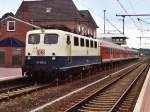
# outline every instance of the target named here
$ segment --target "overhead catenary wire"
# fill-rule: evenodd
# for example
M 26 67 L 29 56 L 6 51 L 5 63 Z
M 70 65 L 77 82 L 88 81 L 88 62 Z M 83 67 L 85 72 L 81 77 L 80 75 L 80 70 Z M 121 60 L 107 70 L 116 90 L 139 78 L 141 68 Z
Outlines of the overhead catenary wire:
M 103 20 L 103 17 L 102 18 L 100 13 L 96 13 L 95 11 L 88 7 L 85 4 L 83 4 L 83 2 L 82 2 L 82 5 L 81 2 L 79 0 L 74 0 L 83 6 L 83 7 L 85 7 L 86 9 L 88 9 L 88 10 L 92 10 L 92 12 L 94 12 L 96 15 L 100 15 L 98 17 L 101 18 Z M 106 19 L 106 22 L 107 22 L 120 33 L 122 34 L 122 32 L 112 22 L 111 23 L 109 19 L 107 19 L 107 17 L 105 16 Z M 108 21 L 107 21 L 108 20 Z
M 150 23 L 148 23 L 148 22 L 143 20 L 138 17 L 137 20 L 138 20 L 140 24 L 140 27 L 139 32 L 140 30 L 143 36 L 143 31 L 150 31 L 145 29 L 144 28 L 144 27 L 141 22 L 142 22 L 149 24 L 150 24 Z M 136 12 L 133 5 L 131 0 L 128 0 L 131 8 L 133 11 L 135 15 L 136 13 L 134 12 Z
M 93 12 L 91 13 L 95 13 L 96 15 L 100 15 L 94 11 L 96 10 L 94 10 L 90 8 L 82 2 L 78 0 L 73 0 L 75 1 L 79 4 L 83 6 L 82 7 L 86 8 L 88 10 Z M 103 17 L 99 16 L 97 16 L 101 19 L 103 19 Z
M 139 22 L 140 20 L 142 22 L 150 25 L 150 23 L 139 18 L 137 18 Z
M 125 13 L 129 15 L 128 11 L 124 8 L 123 4 L 118 0 L 116 0 L 117 2 L 123 10 Z M 133 22 L 137 29 L 137 30 L 140 29 L 134 20 L 130 15 L 129 17 L 132 22 Z
M 119 32 L 122 34 L 122 33 L 112 22 L 108 19 L 105 20 L 112 26 Z
M 134 13 L 136 12 L 134 8 L 133 4 L 131 0 L 127 0 L 130 2 L 128 2 L 131 8 Z
M 129 17 L 133 23 L 134 25 L 137 29 L 137 30 L 141 32 L 143 36 L 143 33 L 140 27 L 139 27 L 131 16 L 129 16 Z M 128 11 L 124 8 L 123 4 L 118 0 L 116 0 L 117 2 L 126 14 L 129 15 Z M 139 45 L 134 39 L 130 38 L 130 39 L 136 43 L 138 45 Z M 130 0 L 130 4 L 134 11 L 133 4 L 132 6 L 131 2 Z M 125 16 L 124 15 L 124 17 L 125 17 Z
M 99 16 L 102 20 L 104 18 L 100 16 L 101 15 L 101 14 L 94 11 L 92 10 L 94 9 L 91 10 L 91 8 L 90 8 L 84 4 L 83 3 L 82 1 L 82 5 L 81 2 L 78 0 L 74 0 L 79 4 L 80 4 L 84 7 L 89 10 L 90 10 L 93 12 L 91 13 L 94 13 L 98 15 L 99 15 Z M 109 20 L 106 16 L 106 22 L 108 23 L 120 33 L 122 34 L 122 32 Z M 133 43 L 137 43 L 135 44 L 140 45 L 133 39 L 131 40 L 135 42 Z M 125 8 L 125 10 L 126 10 L 126 9 Z M 127 11 L 127 13 L 128 13 L 128 12 Z M 134 20 L 133 19 L 133 21 L 134 21 Z M 135 22 L 135 24 L 136 24 L 136 23 Z M 138 29 L 138 26 L 137 27 Z
M 141 25 L 142 27 L 143 24 L 141 23 L 144 23 L 150 25 L 150 22 L 145 21 L 139 18 L 137 18 L 137 19 Z M 146 29 L 142 28 L 141 30 L 142 34 L 144 31 L 150 31 L 150 29 Z
M 131 0 L 127 0 L 129 1 L 129 4 L 134 14 L 136 14 L 136 12 Z M 141 28 L 137 30 L 141 31 L 141 32 L 143 36 L 142 28 Z M 143 27 L 141 24 L 139 25 L 142 27 Z

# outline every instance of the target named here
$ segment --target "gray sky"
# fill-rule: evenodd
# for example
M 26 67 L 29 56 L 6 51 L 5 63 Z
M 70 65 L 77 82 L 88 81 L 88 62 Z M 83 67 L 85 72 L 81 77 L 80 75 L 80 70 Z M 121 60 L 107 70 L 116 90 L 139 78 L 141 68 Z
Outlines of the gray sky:
M 116 27 L 122 31 L 122 18 L 118 17 L 116 17 L 116 14 L 125 14 L 127 13 L 123 10 L 125 9 L 127 12 L 129 14 L 150 14 L 150 0 L 73 0 L 79 10 L 82 9 L 89 10 L 93 16 L 99 26 L 98 33 L 103 33 L 103 11 L 105 8 L 106 12 L 106 18 L 113 23 Z M 125 20 L 125 34 L 130 38 L 128 41 L 128 45 L 131 47 L 139 47 L 139 40 L 136 39 L 136 37 L 142 36 L 146 36 L 150 35 L 150 32 L 147 30 L 150 30 L 150 24 L 145 23 L 143 22 L 139 22 L 137 21 L 137 17 L 132 17 L 133 20 L 132 20 L 128 17 L 126 17 Z M 15 13 L 23 0 L 0 0 L 0 17 L 7 12 L 11 12 Z M 115 30 L 107 21 L 106 24 L 106 28 L 107 32 L 109 32 L 113 30 Z M 149 16 L 147 17 L 138 17 L 141 19 L 147 22 L 150 22 L 150 18 Z M 142 41 L 144 42 L 142 43 L 150 43 L 150 39 L 146 39 Z M 124 8 L 121 8 L 121 7 L 117 1 L 121 1 L 120 2 Z M 143 44 L 143 47 L 150 47 L 150 45 L 146 44 L 146 45 Z M 139 30 L 137 29 L 144 29 L 143 33 Z M 134 19 L 135 25 L 133 22 Z

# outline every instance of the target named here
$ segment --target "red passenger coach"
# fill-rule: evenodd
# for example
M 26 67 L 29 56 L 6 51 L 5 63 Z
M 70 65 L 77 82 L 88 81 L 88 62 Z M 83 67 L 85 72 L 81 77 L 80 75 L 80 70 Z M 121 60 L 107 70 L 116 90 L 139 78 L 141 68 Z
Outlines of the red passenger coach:
M 100 44 L 100 54 L 102 58 L 102 62 L 104 63 L 108 62 L 117 61 L 123 60 L 130 59 L 138 57 L 138 52 L 135 50 L 128 48 L 123 47 L 119 45 L 111 43 L 112 42 L 105 41 L 101 41 Z

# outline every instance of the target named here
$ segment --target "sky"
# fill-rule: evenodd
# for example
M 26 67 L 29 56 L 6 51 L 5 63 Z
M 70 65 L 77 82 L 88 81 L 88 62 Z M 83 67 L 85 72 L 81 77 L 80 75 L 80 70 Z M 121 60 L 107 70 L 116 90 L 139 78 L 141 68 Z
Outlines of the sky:
M 117 17 L 116 14 L 150 14 L 150 8 L 149 3 L 150 5 L 150 0 L 73 0 L 75 4 L 79 10 L 89 10 L 99 27 L 97 31 L 98 35 L 98 36 L 102 33 L 103 33 L 103 23 L 104 10 L 106 10 L 106 28 L 106 32 L 116 32 L 116 29 L 110 25 L 107 21 L 108 20 L 114 25 L 121 31 L 122 31 L 122 19 L 121 17 Z M 125 17 L 125 35 L 129 38 L 127 42 L 129 47 L 140 48 L 138 47 L 149 48 L 150 48 L 150 39 L 148 38 L 143 38 L 142 40 L 142 44 L 140 47 L 140 42 L 138 38 L 137 40 L 137 37 L 146 37 L 150 36 L 150 16 L 145 17 L 141 16 L 135 17 Z M 12 12 L 15 14 L 20 5 L 23 0 L 0 0 L 0 17 L 7 12 Z M 138 21 L 137 18 L 141 18 L 139 19 L 143 21 Z M 27 1 L 31 1 L 29 0 L 24 0 Z

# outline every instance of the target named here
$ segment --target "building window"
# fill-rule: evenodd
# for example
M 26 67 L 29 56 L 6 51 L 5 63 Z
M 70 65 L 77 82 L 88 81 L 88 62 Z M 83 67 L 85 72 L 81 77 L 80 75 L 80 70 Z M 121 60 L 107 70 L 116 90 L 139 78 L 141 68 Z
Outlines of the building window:
M 82 26 L 78 25 L 78 31 L 81 32 L 81 27 Z
M 46 13 L 51 13 L 52 8 L 46 8 Z
M 7 21 L 7 31 L 15 31 L 15 21 Z

